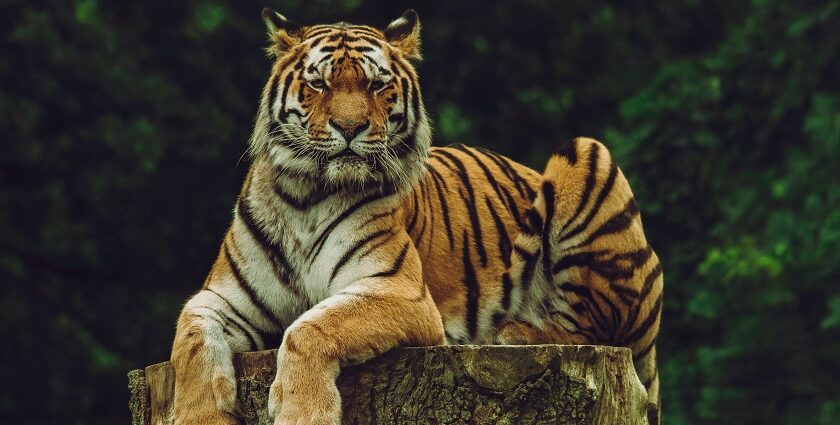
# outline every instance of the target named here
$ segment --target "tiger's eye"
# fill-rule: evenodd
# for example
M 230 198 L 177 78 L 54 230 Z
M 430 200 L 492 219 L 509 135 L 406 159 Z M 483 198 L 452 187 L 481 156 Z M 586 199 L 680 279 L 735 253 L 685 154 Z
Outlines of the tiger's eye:
M 378 91 L 385 87 L 385 83 L 381 81 L 378 80 L 374 81 L 370 84 L 370 90 L 373 91 Z
M 308 81 L 308 85 L 312 88 L 318 90 L 323 90 L 327 89 L 327 87 L 326 82 L 322 79 L 314 79 L 316 80 L 312 80 Z

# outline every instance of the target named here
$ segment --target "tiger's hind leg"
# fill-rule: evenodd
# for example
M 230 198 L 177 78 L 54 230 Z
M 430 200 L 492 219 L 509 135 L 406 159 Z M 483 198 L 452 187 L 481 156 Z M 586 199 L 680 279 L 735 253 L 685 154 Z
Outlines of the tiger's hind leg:
M 495 340 L 597 344 L 629 347 L 632 351 L 637 375 L 648 390 L 651 402 L 658 407 L 659 401 L 655 346 L 662 305 L 662 269 L 654 252 L 647 243 L 642 227 L 641 219 L 628 183 L 603 144 L 591 139 L 579 138 L 561 147 L 550 159 L 543 174 L 542 186 L 527 214 L 528 226 L 517 236 L 508 273 L 514 283 L 513 306 L 509 314 L 513 322 L 524 322 L 527 326 L 501 327 Z

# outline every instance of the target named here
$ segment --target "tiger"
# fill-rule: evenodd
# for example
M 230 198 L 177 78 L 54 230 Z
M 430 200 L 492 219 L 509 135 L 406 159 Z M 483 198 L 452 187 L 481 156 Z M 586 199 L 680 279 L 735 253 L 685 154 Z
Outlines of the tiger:
M 361 363 L 396 347 L 459 344 L 599 344 L 630 347 L 638 377 L 654 404 L 659 403 L 655 345 L 661 317 L 663 277 L 660 261 L 645 239 L 639 211 L 627 181 L 602 142 L 578 137 L 553 151 L 542 173 L 486 149 L 463 146 L 432 147 L 431 124 L 423 102 L 415 65 L 422 58 L 418 15 L 410 9 L 382 29 L 346 23 L 303 26 L 268 8 L 262 14 L 270 40 L 271 73 L 262 91 L 249 147 L 250 165 L 217 256 L 200 290 L 186 302 L 177 321 L 170 362 L 174 369 L 174 424 L 236 424 L 241 416 L 232 357 L 234 353 L 277 348 L 277 372 L 268 393 L 268 414 L 274 424 L 338 424 L 341 420 L 341 398 L 335 382 L 342 365 Z

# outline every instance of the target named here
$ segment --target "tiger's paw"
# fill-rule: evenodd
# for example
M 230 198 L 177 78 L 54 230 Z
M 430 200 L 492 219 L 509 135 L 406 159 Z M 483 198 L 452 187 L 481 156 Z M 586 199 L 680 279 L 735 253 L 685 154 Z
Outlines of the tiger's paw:
M 313 406 L 302 405 L 295 403 L 284 403 L 274 421 L 274 425 L 340 425 L 341 417 L 340 408 L 336 411 L 330 409 L 326 411 L 319 410 L 313 410 Z
M 329 394 L 331 389 L 327 388 L 327 394 L 322 394 L 314 388 L 310 388 L 310 391 L 300 392 L 289 391 L 284 395 L 282 386 L 276 380 L 270 389 L 268 404 L 269 416 L 274 418 L 274 425 L 339 425 L 341 421 L 341 407 L 337 389 L 335 387 L 335 394 Z
M 241 423 L 240 418 L 244 417 L 239 407 L 237 399 L 237 386 L 232 366 L 227 368 L 222 365 L 216 365 L 212 373 L 202 385 L 185 386 L 182 382 L 176 382 L 175 397 L 173 408 L 173 424 L 178 425 L 237 425 Z
M 237 399 L 237 385 L 234 372 L 231 366 L 230 370 L 224 370 L 221 368 L 217 368 L 212 377 L 212 390 L 216 405 L 219 410 L 235 417 L 243 417 L 242 413 L 239 407 Z
M 281 348 L 278 365 L 278 373 L 269 390 L 268 407 L 269 418 L 274 418 L 274 425 L 339 425 L 341 421 L 341 398 L 334 380 L 337 373 L 337 363 L 334 370 L 317 362 L 295 361 Z
M 198 418 L 182 419 L 184 418 L 176 418 L 173 422 L 174 425 L 240 425 L 240 421 L 238 418 L 223 412 L 217 412 L 217 414 L 211 415 L 202 415 Z

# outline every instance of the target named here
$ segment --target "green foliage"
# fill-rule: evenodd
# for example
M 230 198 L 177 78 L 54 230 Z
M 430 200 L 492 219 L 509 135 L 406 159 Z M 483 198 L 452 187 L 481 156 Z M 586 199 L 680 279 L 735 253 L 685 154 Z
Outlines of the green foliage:
M 483 3 L 432 0 L 418 4 L 373 0 L 291 0 L 269 5 L 302 24 L 343 20 L 384 25 L 408 7 L 417 8 L 423 23 L 425 60 L 418 66 L 438 145 L 461 142 L 489 147 L 539 168 L 556 145 L 580 134 L 604 139 L 634 186 L 650 241 L 664 263 L 666 286 L 662 332 L 659 344 L 665 424 L 733 423 L 832 424 L 840 422 L 840 345 L 840 121 L 840 1 L 645 1 L 643 6 L 599 1 L 495 1 Z M 30 2 L 15 0 L 0 3 L 0 136 L 5 142 L 0 158 L 0 334 L 7 348 L 0 357 L 6 391 L 0 393 L 0 418 L 15 423 L 125 423 L 125 371 L 167 358 L 178 308 L 200 284 L 215 254 L 246 164 L 239 164 L 269 65 L 261 51 L 266 39 L 258 14 L 264 3 L 215 0 L 112 2 L 89 0 Z

